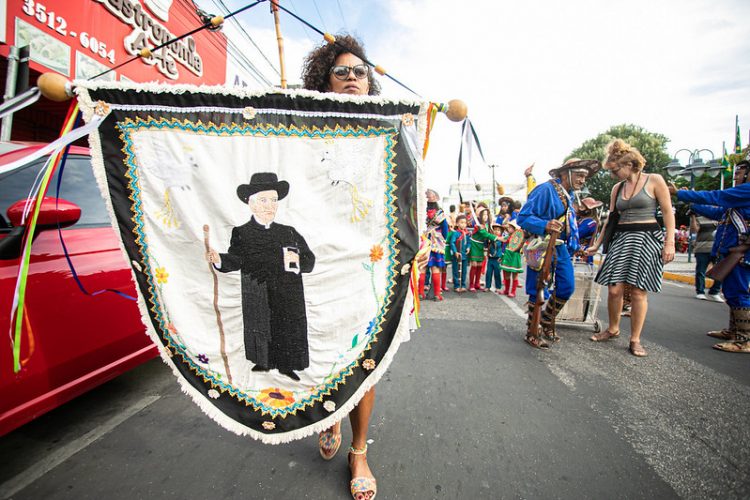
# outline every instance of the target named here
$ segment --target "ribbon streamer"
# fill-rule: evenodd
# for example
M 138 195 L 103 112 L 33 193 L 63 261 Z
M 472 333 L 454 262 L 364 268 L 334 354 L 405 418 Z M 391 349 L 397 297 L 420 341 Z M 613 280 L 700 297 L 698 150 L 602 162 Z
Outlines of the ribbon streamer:
M 24 317 L 25 295 L 31 255 L 31 249 L 41 206 L 49 186 L 49 182 L 60 162 L 63 148 L 83 135 L 88 134 L 89 130 L 85 126 L 71 134 L 78 112 L 78 103 L 73 101 L 61 131 L 61 137 L 53 143 L 57 145 L 45 168 L 43 177 L 35 197 L 33 210 L 27 223 L 22 246 L 22 254 L 12 303 L 10 333 L 13 356 L 13 368 L 15 374 L 21 370 L 20 354 Z M 24 158 L 25 162 L 14 166 L 16 168 L 40 156 L 35 153 Z M 95 119 L 89 124 L 93 130 L 101 123 L 101 119 Z

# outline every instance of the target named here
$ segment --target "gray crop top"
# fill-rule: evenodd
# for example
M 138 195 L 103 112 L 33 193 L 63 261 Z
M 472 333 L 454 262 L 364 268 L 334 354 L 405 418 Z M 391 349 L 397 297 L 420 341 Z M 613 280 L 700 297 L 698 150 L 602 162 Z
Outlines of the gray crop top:
M 656 214 L 657 200 L 649 195 L 646 190 L 646 186 L 650 179 L 650 175 L 644 184 L 643 188 L 635 195 L 627 200 L 623 200 L 623 189 L 620 190 L 620 194 L 616 202 L 616 208 L 620 214 L 619 223 L 627 223 L 653 220 Z

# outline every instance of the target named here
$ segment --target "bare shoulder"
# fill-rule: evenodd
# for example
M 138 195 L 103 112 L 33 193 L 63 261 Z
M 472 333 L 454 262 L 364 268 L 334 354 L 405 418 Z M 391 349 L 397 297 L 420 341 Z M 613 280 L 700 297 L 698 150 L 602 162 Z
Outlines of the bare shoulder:
M 667 186 L 665 179 L 659 174 L 651 173 L 652 174 L 647 174 L 650 181 L 655 185 L 662 186 L 666 188 Z

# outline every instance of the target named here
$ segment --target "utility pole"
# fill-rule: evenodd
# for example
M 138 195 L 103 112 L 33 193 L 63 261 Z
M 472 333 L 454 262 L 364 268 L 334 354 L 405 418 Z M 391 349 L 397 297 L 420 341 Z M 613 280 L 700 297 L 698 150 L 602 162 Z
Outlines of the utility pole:
M 492 200 L 491 204 L 492 208 L 492 215 L 493 221 L 497 214 L 496 211 L 497 207 L 496 204 L 497 196 L 497 186 L 495 178 L 495 169 L 497 166 L 496 164 L 492 164 L 487 166 L 492 169 L 492 194 L 491 192 Z

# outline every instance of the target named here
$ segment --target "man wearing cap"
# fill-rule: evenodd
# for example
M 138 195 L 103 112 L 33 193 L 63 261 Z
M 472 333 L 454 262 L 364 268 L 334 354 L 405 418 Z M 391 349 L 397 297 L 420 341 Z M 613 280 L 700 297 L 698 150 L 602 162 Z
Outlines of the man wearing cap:
M 712 252 L 720 260 L 728 256 L 732 248 L 750 244 L 750 184 L 747 179 L 750 172 L 750 160 L 746 159 L 736 164 L 734 178 L 736 187 L 714 191 L 702 191 L 678 190 L 670 182 L 669 189 L 671 194 L 676 196 L 679 201 L 691 203 L 691 210 L 697 214 L 720 221 L 717 229 Z M 729 328 L 719 331 L 712 331 L 707 335 L 727 341 L 713 345 L 715 349 L 729 352 L 750 353 L 750 248 L 746 248 L 741 260 L 734 267 L 722 283 L 722 290 L 727 304 L 730 308 Z
M 581 251 L 585 250 L 593 241 L 598 229 L 599 223 L 597 213 L 597 209 L 603 206 L 602 202 L 590 197 L 582 199 L 576 207 L 576 214 L 578 221 L 579 242 L 581 247 Z M 593 266 L 593 256 L 584 257 L 588 264 Z
M 248 205 L 253 215 L 247 224 L 233 228 L 228 252 L 220 254 L 211 248 L 207 253 L 207 259 L 220 272 L 241 271 L 242 304 L 246 358 L 254 363 L 253 371 L 267 371 L 275 369 L 294 380 L 300 380 L 294 370 L 303 370 L 309 366 L 306 312 L 302 274 L 311 272 L 315 263 L 315 257 L 302 236 L 293 227 L 274 223 L 278 202 L 289 193 L 289 182 L 278 180 L 276 173 L 253 173 L 249 184 L 240 184 L 237 189 L 239 199 Z
M 556 252 L 553 260 L 554 286 L 555 294 L 550 297 L 542 311 L 541 320 L 542 332 L 547 339 L 554 341 L 560 340 L 553 329 L 553 320 L 573 293 L 575 284 L 571 255 L 579 249 L 578 227 L 573 206 L 571 193 L 582 188 L 587 178 L 597 172 L 601 166 L 597 160 L 583 160 L 575 158 L 568 160 L 560 167 L 549 172 L 552 179 L 535 187 L 518 215 L 518 223 L 524 230 L 540 236 L 553 231 L 560 232 L 555 246 Z M 537 293 L 537 282 L 538 272 L 527 266 L 527 274 L 525 284 L 526 292 L 529 296 L 529 303 L 526 342 L 534 347 L 544 349 L 550 347 L 537 333 L 530 330 Z

